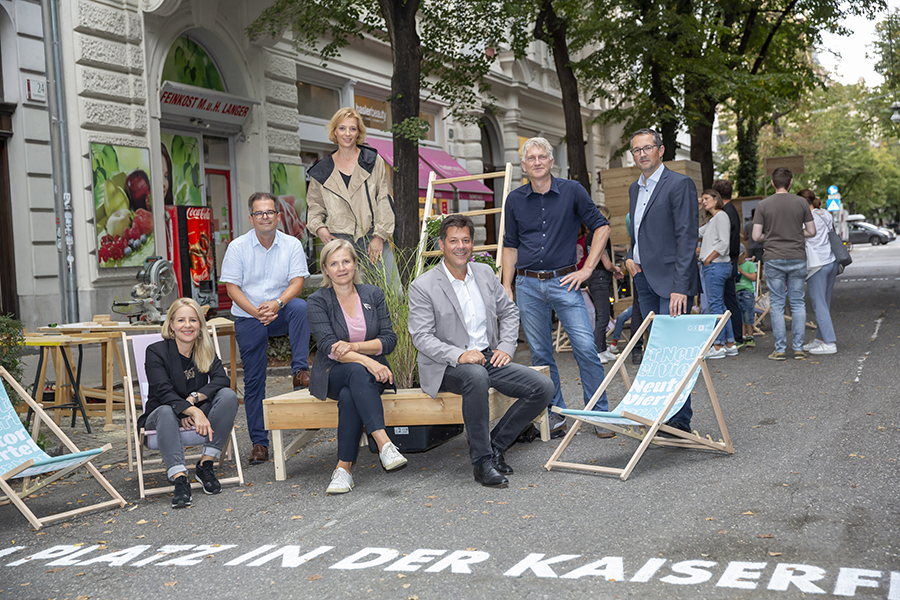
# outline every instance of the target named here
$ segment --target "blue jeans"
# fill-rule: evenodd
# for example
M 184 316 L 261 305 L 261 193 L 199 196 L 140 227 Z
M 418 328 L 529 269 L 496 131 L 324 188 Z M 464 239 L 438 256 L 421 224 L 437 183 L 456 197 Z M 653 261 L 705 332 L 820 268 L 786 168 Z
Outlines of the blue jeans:
M 586 405 L 604 380 L 605 372 L 597 352 L 589 316 L 580 289 L 568 290 L 560 285 L 560 277 L 544 280 L 518 275 L 516 279 L 516 300 L 531 355 L 532 365 L 548 365 L 555 390 L 552 405 L 566 408 L 562 397 L 559 373 L 553 356 L 552 319 L 551 311 L 555 311 L 569 338 L 580 372 L 584 401 Z M 604 411 L 609 410 L 605 391 L 595 406 L 595 410 Z
M 817 337 L 827 343 L 836 343 L 836 337 L 830 313 L 830 307 L 834 283 L 838 272 L 838 263 L 835 261 L 823 266 L 806 281 L 812 307 L 815 312 L 818 328 Z
M 633 311 L 633 305 L 625 309 L 616 319 L 612 340 L 618 341 L 621 337 L 625 322 L 631 319 Z
M 737 290 L 737 297 L 742 315 L 742 321 L 743 323 L 752 325 L 755 320 L 755 295 L 753 291 L 745 290 Z
M 731 277 L 732 267 L 731 263 L 713 263 L 702 266 L 707 288 L 707 293 L 711 314 L 725 314 L 725 290 L 726 280 Z M 721 346 L 735 341 L 731 319 L 728 320 L 716 339 L 715 345 Z
M 764 273 L 770 296 L 770 313 L 776 352 L 785 352 L 787 345 L 784 313 L 786 296 L 790 304 L 792 320 L 792 346 L 794 351 L 801 351 L 804 342 L 806 313 L 804 293 L 804 283 L 807 273 L 807 264 L 806 259 L 773 259 L 766 262 Z
M 287 303 L 274 320 L 267 326 L 254 318 L 235 317 L 235 334 L 243 366 L 245 392 L 244 399 L 247 418 L 248 432 L 253 444 L 268 446 L 268 435 L 264 425 L 262 402 L 265 392 L 267 365 L 268 338 L 288 334 L 292 351 L 291 371 L 308 370 L 310 331 L 306 302 L 298 298 L 294 298 Z
M 657 295 L 648 283 L 644 274 L 641 272 L 635 275 L 633 279 L 634 286 L 637 291 L 640 303 L 641 310 L 645 316 L 652 312 L 659 315 L 668 315 L 670 298 Z M 668 423 L 677 423 L 689 428 L 693 412 L 691 406 L 691 397 L 689 395 L 680 411 L 673 416 L 669 418 Z

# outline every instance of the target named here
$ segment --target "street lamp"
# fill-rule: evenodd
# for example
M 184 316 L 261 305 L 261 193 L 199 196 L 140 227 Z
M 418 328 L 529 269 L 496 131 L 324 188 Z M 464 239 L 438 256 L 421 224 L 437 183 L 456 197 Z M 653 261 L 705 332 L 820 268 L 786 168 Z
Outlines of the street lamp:
M 893 113 L 890 119 L 895 125 L 900 123 L 900 102 L 894 102 L 890 108 L 893 112 Z

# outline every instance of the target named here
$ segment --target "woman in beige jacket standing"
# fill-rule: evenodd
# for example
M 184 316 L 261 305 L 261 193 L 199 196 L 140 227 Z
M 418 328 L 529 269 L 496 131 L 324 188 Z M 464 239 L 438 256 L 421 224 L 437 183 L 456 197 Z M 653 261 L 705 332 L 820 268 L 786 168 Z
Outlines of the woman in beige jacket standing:
M 387 280 L 397 282 L 395 275 L 397 270 L 390 242 L 395 223 L 388 171 L 384 159 L 371 147 L 363 146 L 366 136 L 366 129 L 358 112 L 353 107 L 343 107 L 335 113 L 327 127 L 330 140 L 339 147 L 335 152 L 319 161 L 309 169 L 310 183 L 307 196 L 308 208 L 308 227 L 326 244 L 336 238 L 344 239 L 352 243 L 360 256 L 366 256 L 374 266 L 382 260 Z

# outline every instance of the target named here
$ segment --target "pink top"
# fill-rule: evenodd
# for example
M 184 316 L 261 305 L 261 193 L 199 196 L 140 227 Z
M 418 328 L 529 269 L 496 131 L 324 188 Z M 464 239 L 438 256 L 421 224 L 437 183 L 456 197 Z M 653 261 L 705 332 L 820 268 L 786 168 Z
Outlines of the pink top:
M 357 293 L 356 313 L 356 317 L 351 317 L 342 306 L 341 306 L 348 330 L 348 341 L 352 343 L 366 341 L 366 324 L 360 297 Z M 332 354 L 329 354 L 329 358 L 336 360 Z

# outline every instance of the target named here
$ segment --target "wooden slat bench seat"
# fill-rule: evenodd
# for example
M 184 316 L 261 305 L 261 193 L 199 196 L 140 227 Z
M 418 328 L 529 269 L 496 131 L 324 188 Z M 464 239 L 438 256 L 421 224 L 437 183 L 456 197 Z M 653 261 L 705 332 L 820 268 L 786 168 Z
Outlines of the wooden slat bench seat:
M 286 478 L 285 463 L 288 457 L 313 438 L 317 430 L 325 428 L 336 428 L 338 424 L 337 402 L 330 399 L 323 401 L 312 396 L 308 390 L 301 390 L 263 400 L 265 428 L 272 432 L 276 480 L 280 481 Z M 400 426 L 463 424 L 461 395 L 441 392 L 433 399 L 417 387 L 385 393 L 382 397 L 386 427 Z M 515 401 L 491 388 L 489 397 L 491 421 L 500 418 Z M 534 422 L 539 425 L 542 441 L 549 441 L 549 427 L 548 414 L 545 409 Z M 305 430 L 285 447 L 282 432 L 285 430 Z M 549 377 L 549 366 L 533 367 Z

